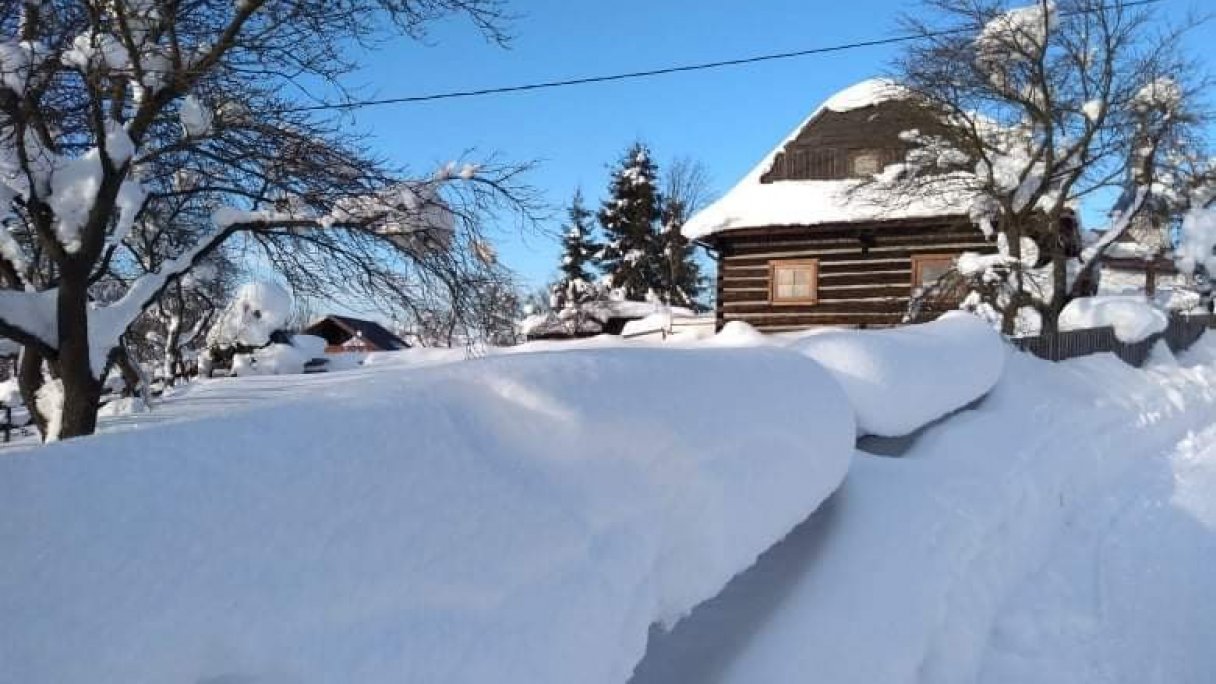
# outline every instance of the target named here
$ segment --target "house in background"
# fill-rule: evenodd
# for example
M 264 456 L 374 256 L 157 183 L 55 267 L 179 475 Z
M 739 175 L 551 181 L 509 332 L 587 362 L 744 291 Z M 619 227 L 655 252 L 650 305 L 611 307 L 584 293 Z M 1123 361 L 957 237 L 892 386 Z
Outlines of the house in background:
M 876 79 L 859 83 L 831 97 L 726 195 L 691 218 L 682 232 L 717 254 L 716 327 L 738 319 L 768 333 L 817 326 L 887 326 L 902 323 L 914 291 L 937 280 L 963 251 L 994 252 L 995 247 L 969 218 L 972 196 L 955 192 L 936 196 L 874 199 L 857 191 L 862 181 L 903 160 L 912 146 L 900 134 L 914 129 L 927 133 L 942 125 L 906 99 L 906 91 L 887 80 Z
M 683 320 L 696 318 L 696 314 L 691 310 L 680 307 L 670 307 L 655 303 L 613 299 L 591 301 L 560 312 L 544 312 L 527 316 L 519 323 L 519 331 L 527 341 L 575 339 L 605 334 L 625 336 L 630 325 L 644 320 L 657 321 L 656 315 L 660 314 L 667 317 L 669 328 L 674 317 Z M 660 331 L 634 325 L 632 335 L 641 335 Z
M 308 326 L 302 333 L 326 339 L 326 353 L 352 352 L 367 352 L 390 351 L 408 349 L 410 345 L 377 322 L 338 315 L 329 315 Z

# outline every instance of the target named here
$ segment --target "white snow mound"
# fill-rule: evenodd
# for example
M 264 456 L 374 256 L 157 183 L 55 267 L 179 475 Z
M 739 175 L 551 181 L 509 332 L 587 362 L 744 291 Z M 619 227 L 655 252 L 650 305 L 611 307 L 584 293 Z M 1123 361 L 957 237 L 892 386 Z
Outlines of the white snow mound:
M 823 368 L 781 349 L 638 349 L 510 355 L 404 372 L 390 365 L 343 374 L 356 379 L 259 409 L 69 442 L 0 458 L 0 549 L 0 682 L 275 682 L 624 683 L 642 656 L 650 624 L 672 623 L 706 600 L 803 520 L 841 483 L 852 457 L 855 428 L 846 397 Z
M 794 341 L 790 347 L 820 362 L 842 385 L 854 407 L 860 434 L 898 436 L 908 434 L 985 395 L 999 380 L 1007 352 L 1000 336 L 976 316 L 953 311 L 930 323 L 880 330 L 847 330 L 823 332 Z
M 1113 327 L 1116 338 L 1125 343 L 1139 342 L 1165 330 L 1168 325 L 1168 319 L 1165 313 L 1153 306 L 1141 296 L 1097 296 L 1074 299 L 1065 306 L 1058 319 L 1059 328 L 1064 331 L 1108 326 Z

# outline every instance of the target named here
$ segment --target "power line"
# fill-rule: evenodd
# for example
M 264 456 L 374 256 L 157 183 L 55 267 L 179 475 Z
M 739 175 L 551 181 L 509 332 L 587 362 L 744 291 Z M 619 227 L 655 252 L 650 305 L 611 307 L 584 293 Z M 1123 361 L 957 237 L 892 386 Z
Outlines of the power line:
M 573 86 L 621 81 L 739 66 L 902 43 L 973 31 L 961 28 L 911 35 L 904 35 L 794 51 L 764 54 L 732 59 L 684 65 L 678 65 L 646 70 L 477 89 L 336 103 L 328 103 L 288 108 L 288 112 L 300 112 L 330 110 L 349 110 L 373 106 L 416 103 L 542 90 Z M 1157 4 L 1165 0 L 1135 0 L 1117 5 L 1119 9 Z M 1061 13 L 1065 16 L 1102 11 L 1116 6 L 1103 6 L 1089 10 Z

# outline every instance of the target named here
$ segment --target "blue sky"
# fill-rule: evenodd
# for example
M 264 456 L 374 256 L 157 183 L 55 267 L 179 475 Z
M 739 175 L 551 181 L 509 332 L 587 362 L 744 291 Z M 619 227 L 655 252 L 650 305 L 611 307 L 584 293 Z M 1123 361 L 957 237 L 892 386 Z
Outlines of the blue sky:
M 539 163 L 528 180 L 559 208 L 579 186 L 593 203 L 603 196 L 609 165 L 633 139 L 650 143 L 659 162 L 686 155 L 705 163 L 717 192 L 725 191 L 816 105 L 838 89 L 885 71 L 897 48 L 879 47 L 770 63 L 623 82 L 360 110 L 353 121 L 385 155 L 422 173 L 470 150 Z M 831 45 L 890 36 L 897 32 L 896 15 L 917 9 L 918 3 L 889 0 L 826 1 L 822 0 L 618 0 L 611 2 L 534 0 L 513 3 L 512 41 L 507 49 L 490 45 L 466 22 L 452 21 L 435 26 L 425 45 L 400 39 L 362 57 L 365 67 L 350 80 L 366 96 L 416 95 L 626 71 Z M 506 225 L 492 234 L 503 261 L 532 286 L 543 285 L 556 269 L 558 245 L 546 235 L 523 234 Z M 1191 38 L 1196 49 L 1216 42 L 1216 31 L 1209 23 Z M 1166 0 L 1164 14 L 1177 17 L 1196 5 Z

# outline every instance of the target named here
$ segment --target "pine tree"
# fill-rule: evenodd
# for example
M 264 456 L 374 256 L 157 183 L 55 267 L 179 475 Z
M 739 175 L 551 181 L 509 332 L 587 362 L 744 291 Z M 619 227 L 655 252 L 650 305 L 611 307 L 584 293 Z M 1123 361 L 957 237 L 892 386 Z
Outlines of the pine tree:
M 555 311 L 560 311 L 580 305 L 594 296 L 595 289 L 592 275 L 588 269 L 600 248 L 591 238 L 591 220 L 594 214 L 583 205 L 583 197 L 581 190 L 576 192 L 567 211 L 567 224 L 563 226 L 561 276 L 550 288 L 550 306 Z
M 628 300 L 642 300 L 660 287 L 658 266 L 660 254 L 656 230 L 661 218 L 661 197 L 656 183 L 657 168 L 647 147 L 641 143 L 634 143 L 623 156 L 612 176 L 609 197 L 602 205 L 598 218 L 607 240 L 599 256 L 602 270 L 608 278 L 611 287 L 621 291 Z
M 668 305 L 697 309 L 701 307 L 699 298 L 704 288 L 704 280 L 694 254 L 694 245 L 683 236 L 681 230 L 688 217 L 684 202 L 669 196 L 663 198 L 662 226 L 657 238 L 659 249 L 659 286 L 655 291 L 661 301 Z

